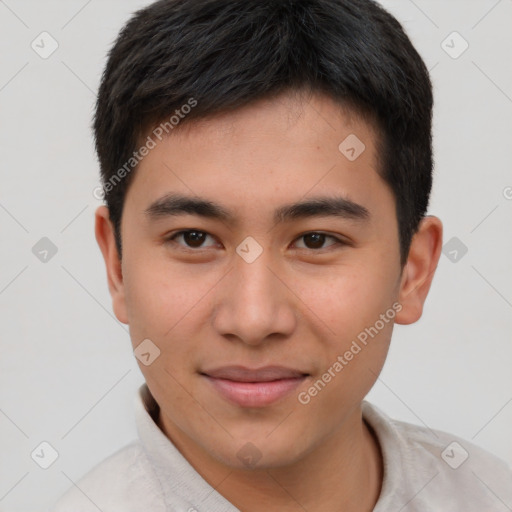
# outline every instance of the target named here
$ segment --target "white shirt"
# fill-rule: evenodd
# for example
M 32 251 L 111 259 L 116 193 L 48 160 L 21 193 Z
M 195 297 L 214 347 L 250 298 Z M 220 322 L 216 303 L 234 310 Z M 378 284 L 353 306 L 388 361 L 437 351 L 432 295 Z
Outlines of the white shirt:
M 504 512 L 512 510 L 512 469 L 497 457 L 462 439 L 447 433 L 393 420 L 369 402 L 364 401 L 362 405 L 363 417 L 375 432 L 383 454 L 384 472 L 381 494 L 373 512 Z M 155 423 L 159 407 L 144 383 L 135 396 L 135 415 L 139 438 L 111 455 L 92 469 L 58 501 L 51 512 L 124 512 L 241 512 L 202 478 Z

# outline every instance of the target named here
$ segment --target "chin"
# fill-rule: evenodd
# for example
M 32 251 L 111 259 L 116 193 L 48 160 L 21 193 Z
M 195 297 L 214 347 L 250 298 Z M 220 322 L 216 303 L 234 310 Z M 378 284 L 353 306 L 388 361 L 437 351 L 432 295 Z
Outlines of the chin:
M 276 433 L 267 434 L 273 430 L 266 430 L 258 435 L 244 435 L 243 433 L 230 431 L 233 435 L 232 439 L 224 440 L 228 442 L 210 444 L 207 448 L 211 455 L 223 464 L 234 469 L 269 469 L 287 466 L 295 463 L 299 460 L 309 451 L 307 447 L 300 445 L 299 441 L 303 439 L 301 435 L 292 436 L 285 432 L 280 435 Z

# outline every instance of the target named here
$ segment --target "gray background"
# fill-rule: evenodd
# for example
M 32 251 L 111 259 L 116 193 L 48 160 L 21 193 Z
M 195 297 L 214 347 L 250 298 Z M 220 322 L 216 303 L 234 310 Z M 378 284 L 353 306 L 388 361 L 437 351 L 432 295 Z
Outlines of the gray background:
M 113 317 L 103 261 L 93 234 L 93 213 L 100 202 L 92 194 L 99 181 L 90 127 L 96 92 L 108 49 L 130 13 L 150 2 L 131 0 L 50 1 L 0 0 L 0 153 L 1 157 L 0 220 L 2 242 L 0 248 L 0 466 L 0 509 L 4 511 L 44 511 L 91 467 L 136 437 L 132 406 L 136 390 L 143 380 L 131 350 L 127 328 Z M 450 245 L 442 256 L 421 321 L 411 326 L 397 326 L 387 364 L 368 398 L 395 418 L 451 432 L 475 443 L 512 463 L 511 307 L 512 199 L 511 152 L 511 0 L 439 1 L 388 0 L 382 3 L 401 21 L 431 70 L 435 91 L 435 182 L 429 213 L 439 216 L 445 224 L 445 243 L 455 236 L 456 262 Z M 45 440 L 58 451 L 58 459 L 46 470 L 32 461 L 31 452 Z M 60 46 L 45 60 L 30 47 L 43 30 L 49 32 Z M 50 238 L 58 252 L 43 263 L 31 250 L 42 237 Z M 457 30 L 470 47 L 455 59 L 463 41 L 448 35 Z M 463 256 L 461 243 L 469 250 Z

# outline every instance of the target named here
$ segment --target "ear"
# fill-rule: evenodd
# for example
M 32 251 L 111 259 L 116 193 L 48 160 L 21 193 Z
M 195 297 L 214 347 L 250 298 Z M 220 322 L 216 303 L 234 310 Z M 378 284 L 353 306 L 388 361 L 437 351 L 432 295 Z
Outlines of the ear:
M 115 242 L 114 229 L 112 222 L 110 220 L 109 209 L 105 206 L 99 206 L 95 213 L 95 236 L 104 258 L 106 267 L 109 289 L 112 299 L 114 312 L 118 320 L 123 323 L 128 324 L 128 318 L 126 312 L 126 308 L 122 270 L 121 263 Z
M 399 301 L 402 306 L 402 310 L 396 314 L 396 324 L 410 324 L 416 322 L 421 317 L 425 300 L 429 291 L 440 256 L 442 248 L 443 225 L 440 219 L 434 216 L 425 216 L 421 221 L 417 231 L 412 240 L 407 261 L 404 267 L 401 279 L 399 295 Z

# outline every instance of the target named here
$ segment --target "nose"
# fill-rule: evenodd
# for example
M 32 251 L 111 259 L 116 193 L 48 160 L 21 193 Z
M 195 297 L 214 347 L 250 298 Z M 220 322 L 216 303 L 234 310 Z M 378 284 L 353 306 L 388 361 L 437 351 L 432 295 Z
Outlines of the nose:
M 258 345 L 263 343 L 271 337 L 287 337 L 292 334 L 296 326 L 298 314 L 298 310 L 296 306 L 297 298 L 290 289 L 285 276 L 279 270 L 278 265 L 272 262 L 268 251 L 264 251 L 255 261 L 249 263 L 242 258 L 237 256 L 232 267 L 223 280 L 224 285 L 219 292 L 213 320 L 213 324 L 218 333 L 226 337 L 235 338 L 248 345 Z

